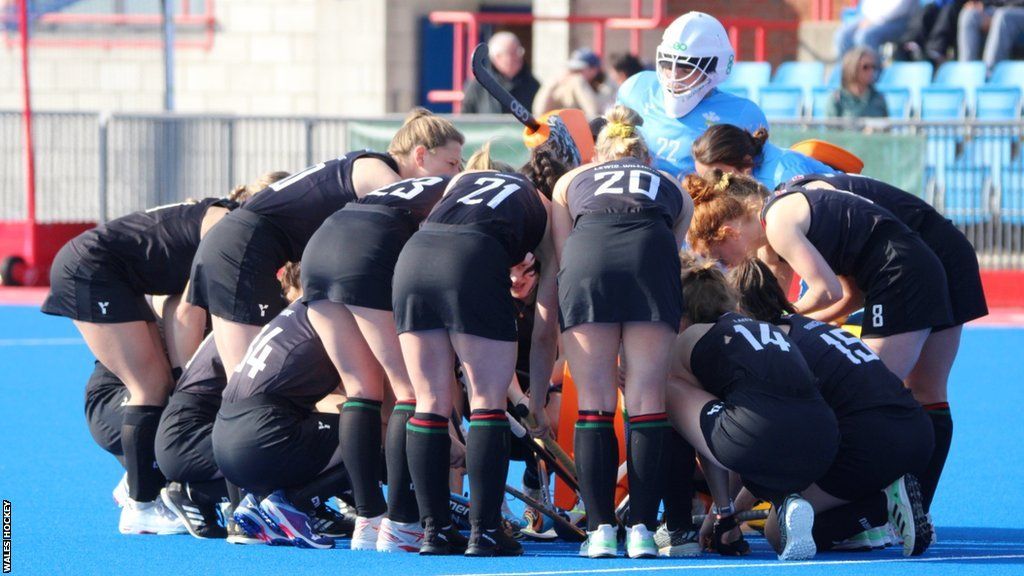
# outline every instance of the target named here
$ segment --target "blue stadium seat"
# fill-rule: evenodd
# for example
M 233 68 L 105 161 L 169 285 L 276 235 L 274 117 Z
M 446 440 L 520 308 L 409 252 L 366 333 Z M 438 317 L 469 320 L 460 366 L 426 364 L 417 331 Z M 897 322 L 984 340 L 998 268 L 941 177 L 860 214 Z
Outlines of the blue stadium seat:
M 841 87 L 842 71 L 842 67 L 840 63 L 836 63 L 832 68 L 829 73 L 828 78 L 826 84 L 830 87 Z
M 1000 218 L 1004 223 L 1018 225 L 1024 224 L 1024 166 L 1019 160 L 1015 166 L 1004 167 L 999 173 Z
M 921 89 L 920 94 L 921 99 L 920 116 L 921 120 L 957 120 L 965 118 L 966 112 L 965 108 L 966 94 L 964 88 L 950 87 L 927 87 Z
M 726 81 L 719 85 L 719 88 L 724 90 L 732 87 L 745 87 L 748 91 L 748 98 L 757 100 L 760 88 L 769 84 L 771 73 L 771 65 L 767 62 L 736 62 L 733 66 L 732 71 Z
M 988 85 L 1016 86 L 1024 93 L 1024 61 L 1005 60 L 996 64 L 988 81 Z
M 824 63 L 817 61 L 788 61 L 780 64 L 776 70 L 770 84 L 771 86 L 790 87 L 799 87 L 803 92 L 803 98 L 805 102 L 811 102 L 813 89 L 821 85 L 824 79 Z
M 921 89 L 930 85 L 932 80 L 933 67 L 930 62 L 894 62 L 882 71 L 876 84 L 877 88 L 886 87 L 901 87 L 906 88 L 910 91 L 911 105 L 915 111 L 920 109 L 920 93 Z
M 879 87 L 878 90 L 884 96 L 886 103 L 889 117 L 897 119 L 906 119 L 910 117 L 911 108 L 910 105 L 910 93 L 909 89 L 900 87 Z
M 975 89 L 985 83 L 986 71 L 984 63 L 980 61 L 948 61 L 939 66 L 931 86 L 954 87 L 964 88 L 968 105 L 973 105 Z
M 802 92 L 801 88 L 766 86 L 760 90 L 759 102 L 760 106 L 768 120 L 798 119 L 801 115 L 802 103 Z
M 719 90 L 744 98 L 750 99 L 751 97 L 750 90 L 746 86 L 734 85 L 719 85 L 718 88 Z
M 819 86 L 812 89 L 811 101 L 811 116 L 816 119 L 829 117 L 827 111 L 831 99 L 837 88 L 823 86 Z
M 1021 114 L 1021 89 L 1015 86 L 1001 86 L 987 85 L 978 87 L 975 92 L 974 115 L 978 120 L 1017 120 Z
M 943 191 L 942 214 L 957 224 L 976 224 L 989 221 L 991 217 L 987 202 L 990 183 L 989 176 L 990 172 L 987 167 L 971 164 L 963 157 L 944 170 L 941 186 Z

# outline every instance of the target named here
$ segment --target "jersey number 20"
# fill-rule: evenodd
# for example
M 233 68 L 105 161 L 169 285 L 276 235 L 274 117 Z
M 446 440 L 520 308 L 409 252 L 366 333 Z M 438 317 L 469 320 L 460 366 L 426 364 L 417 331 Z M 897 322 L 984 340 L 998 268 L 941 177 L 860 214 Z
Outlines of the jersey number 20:
M 621 194 L 627 191 L 632 194 L 643 194 L 652 200 L 656 199 L 660 182 L 660 176 L 652 172 L 637 170 L 613 170 L 615 171 L 599 172 L 594 175 L 595 181 L 603 181 L 594 195 L 609 194 Z M 623 179 L 628 171 L 628 191 L 621 186 L 617 186 Z M 642 176 L 647 176 L 649 180 L 647 187 L 643 187 L 641 180 Z

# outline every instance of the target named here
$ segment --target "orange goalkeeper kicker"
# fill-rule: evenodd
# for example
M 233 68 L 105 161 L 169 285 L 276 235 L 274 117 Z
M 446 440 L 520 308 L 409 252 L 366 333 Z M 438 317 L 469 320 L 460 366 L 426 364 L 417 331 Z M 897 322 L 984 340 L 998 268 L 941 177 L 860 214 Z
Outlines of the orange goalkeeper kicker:
M 837 145 L 818 139 L 808 139 L 792 145 L 790 149 L 815 159 L 833 168 L 849 174 L 859 174 L 863 170 L 864 162 L 857 156 L 851 152 Z
M 549 133 L 549 128 L 546 120 L 551 116 L 558 116 L 566 126 L 580 154 L 582 164 L 592 162 L 594 154 L 594 143 L 589 124 L 583 111 L 579 109 L 558 109 L 547 112 L 537 119 L 540 125 L 535 131 L 528 126 L 524 127 L 523 136 L 524 144 L 531 149 L 545 142 Z

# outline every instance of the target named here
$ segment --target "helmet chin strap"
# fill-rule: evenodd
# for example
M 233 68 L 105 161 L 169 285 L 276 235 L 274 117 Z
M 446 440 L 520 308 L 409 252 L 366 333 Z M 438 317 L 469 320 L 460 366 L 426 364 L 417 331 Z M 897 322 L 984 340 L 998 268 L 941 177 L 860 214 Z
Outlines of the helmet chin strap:
M 677 118 L 684 117 L 692 111 L 714 87 L 709 81 L 702 86 L 683 95 L 676 95 L 667 91 L 663 91 L 663 102 L 666 114 L 670 117 Z

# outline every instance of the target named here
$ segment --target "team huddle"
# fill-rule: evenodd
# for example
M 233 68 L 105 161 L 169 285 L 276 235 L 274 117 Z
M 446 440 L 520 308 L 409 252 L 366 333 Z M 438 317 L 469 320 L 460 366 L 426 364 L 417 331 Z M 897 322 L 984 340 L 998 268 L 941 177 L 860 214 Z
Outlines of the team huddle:
M 290 175 L 274 171 L 229 195 L 132 213 L 91 230 L 70 241 L 55 258 L 44 312 L 71 318 L 98 360 L 86 389 L 86 415 L 95 441 L 119 459 L 127 474 L 117 489 L 121 533 L 183 533 L 232 541 L 332 549 L 335 538 L 351 538 L 352 550 L 471 556 L 520 555 L 522 536 L 546 538 L 545 520 L 568 523 L 550 502 L 545 444 L 558 440 L 563 373 L 572 378 L 576 399 L 571 467 L 558 476 L 572 483 L 580 502 L 569 521 L 582 539 L 581 556 L 617 557 L 621 538 L 630 558 L 749 553 L 740 525 L 755 507 L 768 508 L 763 533 L 782 559 L 807 559 L 821 551 L 883 548 L 892 533 L 907 555 L 921 555 L 934 539 L 930 510 L 953 433 L 945 389 L 964 323 L 987 313 L 974 250 L 957 229 L 921 199 L 885 183 L 801 156 L 812 169 L 767 188 L 762 182 L 785 172 L 793 153 L 772 147 L 765 132 L 723 123 L 694 135 L 690 155 L 648 140 L 647 117 L 619 104 L 587 134 L 569 130 L 556 113 L 547 118 L 550 134 L 518 169 L 491 158 L 487 145 L 462 162 L 464 138 L 452 122 L 418 109 L 411 113 L 384 153 L 357 150 Z M 644 82 L 667 83 L 673 120 L 726 98 L 712 83 L 726 56 L 690 59 L 678 50 L 717 20 L 692 12 L 668 27 L 658 69 L 623 87 L 638 95 Z M 523 492 L 530 503 L 525 524 L 503 511 L 510 456 L 527 460 Z M 847 316 L 864 308 L 862 340 L 841 327 Z M 453 471 L 469 475 L 468 503 L 453 496 Z M 614 419 L 625 413 L 625 455 L 620 457 Z M 794 303 L 786 296 L 795 273 L 807 286 Z M 711 504 L 703 520 L 693 515 L 697 491 Z M 692 158 L 684 170 L 668 169 L 669 156 Z

